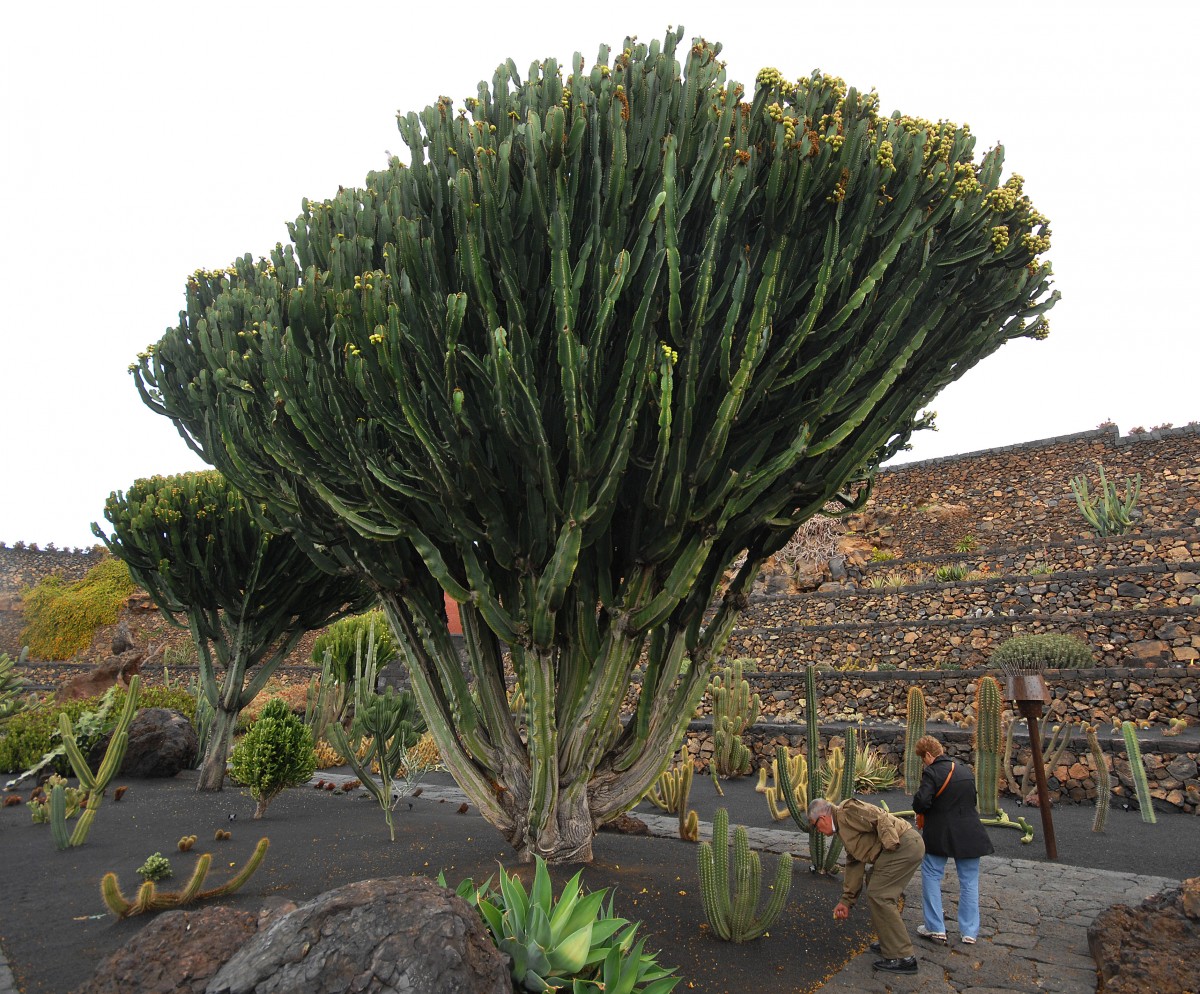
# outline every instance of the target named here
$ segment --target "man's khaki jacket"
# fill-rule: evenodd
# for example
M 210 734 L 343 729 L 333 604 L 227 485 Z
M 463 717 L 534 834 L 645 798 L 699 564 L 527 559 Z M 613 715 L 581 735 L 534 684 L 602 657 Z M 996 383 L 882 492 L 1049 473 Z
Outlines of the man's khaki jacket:
M 842 901 L 851 908 L 862 888 L 866 865 L 875 863 L 883 851 L 894 851 L 899 847 L 901 834 L 914 830 L 910 824 L 875 805 L 851 798 L 834 807 L 836 829 L 847 854 Z

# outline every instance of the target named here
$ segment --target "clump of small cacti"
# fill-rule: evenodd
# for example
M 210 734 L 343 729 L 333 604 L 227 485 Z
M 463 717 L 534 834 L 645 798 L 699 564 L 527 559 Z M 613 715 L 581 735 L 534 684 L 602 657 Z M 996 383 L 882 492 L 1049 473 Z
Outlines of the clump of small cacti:
M 121 919 L 149 911 L 180 907 L 198 900 L 226 896 L 240 889 L 261 864 L 269 846 L 269 840 L 264 836 L 259 842 L 249 860 L 237 874 L 223 885 L 206 891 L 201 889 L 211 865 L 212 855 L 207 853 L 201 855 L 188 882 L 181 891 L 166 893 L 157 890 L 154 879 L 146 879 L 131 902 L 121 892 L 116 874 L 111 872 L 104 875 L 101 884 L 102 896 L 108 908 Z
M 713 759 L 718 775 L 728 778 L 745 775 L 751 770 L 752 754 L 741 738 L 745 730 L 756 722 L 761 708 L 760 694 L 750 692 L 750 685 L 743 677 L 744 659 L 736 659 L 720 673 L 712 678 L 708 688 L 712 701 L 714 748 Z
M 169 860 L 159 852 L 155 852 L 135 871 L 146 881 L 159 881 L 173 876 L 173 869 Z
M 790 814 L 789 808 L 783 797 L 782 781 L 778 771 L 781 760 L 786 766 L 786 775 L 793 792 L 793 797 L 798 809 L 802 811 L 807 809 L 807 788 L 808 780 L 807 761 L 803 752 L 789 754 L 786 748 L 781 747 L 769 766 L 760 767 L 756 791 L 765 794 L 772 818 L 777 821 L 788 818 Z M 767 782 L 769 773 L 772 782 L 769 786 Z
M 227 841 L 232 839 L 232 832 L 225 830 L 217 829 L 214 834 L 214 841 Z
M 679 830 L 681 838 L 687 841 L 697 841 L 699 829 L 698 816 L 695 810 L 688 810 L 687 805 L 694 773 L 694 768 L 686 744 L 681 745 L 677 765 L 661 774 L 657 782 L 645 796 L 649 800 L 656 806 L 670 814 L 677 814 L 679 818 Z
M 177 844 L 177 847 L 180 852 L 186 852 L 191 850 L 197 840 L 197 835 L 189 835 L 181 837 Z
M 739 943 L 758 938 L 770 927 L 785 906 L 791 888 L 792 857 L 785 853 L 780 856 L 772 893 L 761 914 L 756 914 L 761 884 L 761 862 L 758 854 L 750 849 L 745 828 L 739 825 L 734 831 L 732 897 L 729 870 L 728 811 L 719 807 L 714 815 L 712 843 L 701 843 L 699 849 L 699 876 L 706 917 L 715 935 L 722 939 Z
M 1168 719 L 1168 727 L 1163 733 L 1164 736 L 1173 736 L 1181 734 L 1188 726 L 1187 720 L 1183 718 L 1173 717 Z

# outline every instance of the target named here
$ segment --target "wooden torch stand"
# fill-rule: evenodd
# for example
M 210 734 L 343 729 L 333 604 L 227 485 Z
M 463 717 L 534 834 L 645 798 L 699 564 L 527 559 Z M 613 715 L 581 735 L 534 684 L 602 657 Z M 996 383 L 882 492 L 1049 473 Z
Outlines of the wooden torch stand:
M 1044 705 L 1048 696 L 1044 679 L 1040 676 L 1009 677 L 1009 697 L 1014 700 L 1021 715 L 1026 721 L 1029 732 L 1031 751 L 1034 768 L 1047 859 L 1056 861 L 1058 857 L 1045 768 L 1039 733 L 1039 720 L 1043 714 Z

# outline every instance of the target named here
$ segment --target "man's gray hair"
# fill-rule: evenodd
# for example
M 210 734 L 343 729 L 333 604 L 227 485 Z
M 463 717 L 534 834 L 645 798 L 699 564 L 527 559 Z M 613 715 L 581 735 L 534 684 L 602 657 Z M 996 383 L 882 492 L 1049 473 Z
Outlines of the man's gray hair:
M 833 814 L 834 806 L 831 802 L 824 798 L 816 798 L 809 803 L 807 813 L 810 824 L 814 822 L 819 818 L 827 814 Z

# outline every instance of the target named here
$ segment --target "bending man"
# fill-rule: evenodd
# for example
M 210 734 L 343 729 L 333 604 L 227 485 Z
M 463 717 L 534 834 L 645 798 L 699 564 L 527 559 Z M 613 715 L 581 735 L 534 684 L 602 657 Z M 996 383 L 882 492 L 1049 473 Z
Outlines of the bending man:
M 916 974 L 918 967 L 908 932 L 900 917 L 899 900 L 906 886 L 925 856 L 925 848 L 920 835 L 910 824 L 874 805 L 851 798 L 837 805 L 818 797 L 808 807 L 809 822 L 823 834 L 839 836 L 847 855 L 843 894 L 834 911 L 834 918 L 846 919 L 863 885 L 867 864 L 872 865 L 867 892 L 867 901 L 873 923 L 879 936 L 878 950 L 883 958 L 873 962 L 875 970 L 903 974 Z

